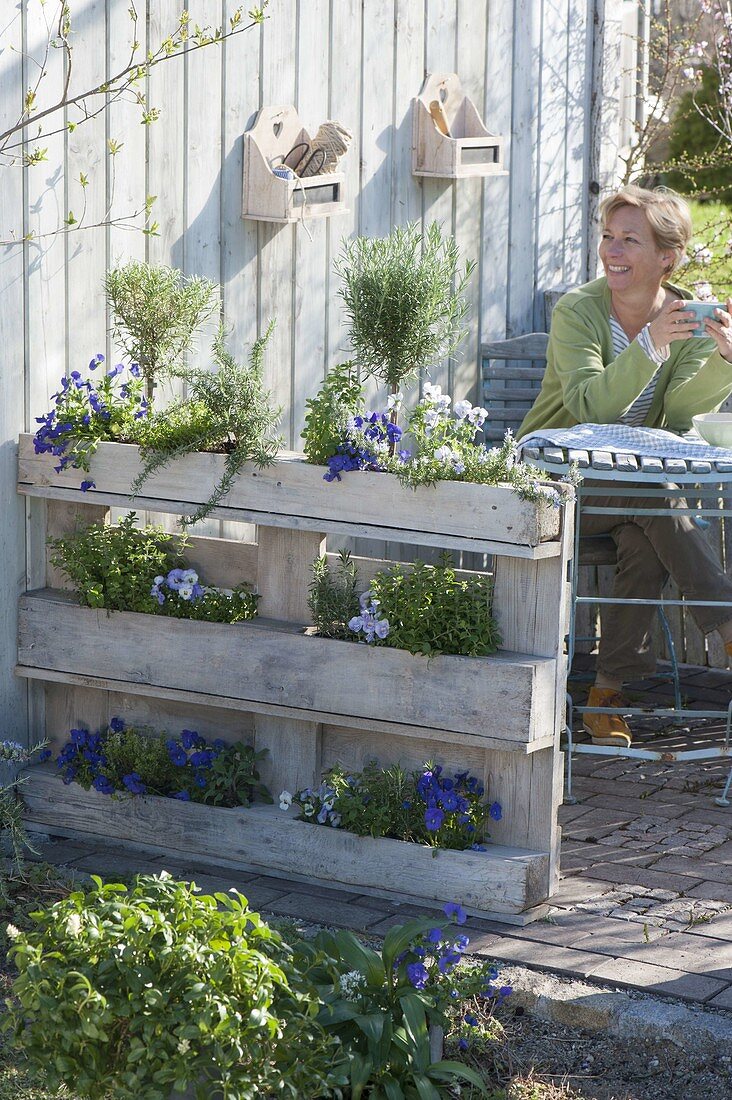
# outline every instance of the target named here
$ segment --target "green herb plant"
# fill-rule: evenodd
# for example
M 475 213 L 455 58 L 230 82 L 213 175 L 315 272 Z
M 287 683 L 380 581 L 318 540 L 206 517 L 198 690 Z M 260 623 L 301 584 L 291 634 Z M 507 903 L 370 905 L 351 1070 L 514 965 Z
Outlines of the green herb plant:
M 78 891 L 35 915 L 36 928 L 24 934 L 13 928 L 9 955 L 18 970 L 6 1026 L 33 1069 L 44 1077 L 52 1090 L 63 1085 L 82 1100 L 113 1096 L 118 1100 L 167 1100 L 171 1093 L 193 1089 L 198 1100 L 208 1100 L 219 1091 L 229 1100 L 275 1095 L 293 1100 L 341 1095 L 337 1087 L 346 1080 L 346 1057 L 335 1036 L 329 1036 L 315 1017 L 319 1006 L 311 984 L 299 970 L 281 939 L 236 891 L 201 897 L 193 884 L 178 883 L 165 872 L 158 876 L 139 876 L 131 888 L 94 879 L 90 891 Z
M 334 454 L 344 435 L 348 419 L 357 412 L 363 396 L 363 387 L 356 377 L 353 362 L 335 365 L 329 372 L 316 396 L 306 400 L 305 426 L 302 435 L 304 442 L 304 452 L 309 462 L 322 465 Z
M 258 766 L 267 753 L 266 749 L 255 752 L 252 746 L 239 742 L 225 748 L 216 756 L 207 772 L 207 784 L 201 799 L 204 804 L 216 806 L 247 806 L 256 800 L 271 804 L 273 800 L 268 788 L 261 782 Z
M 418 222 L 394 229 L 385 239 L 360 237 L 344 242 L 335 269 L 342 281 L 340 292 L 346 311 L 349 335 L 358 365 L 366 373 L 387 384 L 391 393 L 396 395 L 403 383 L 415 379 L 420 370 L 438 362 L 455 351 L 466 332 L 464 325 L 469 307 L 463 293 L 476 264 L 468 261 L 460 272 L 458 247 L 452 235 L 443 237 L 439 225 L 433 222 L 424 233 Z M 398 407 L 395 403 L 391 413 L 392 423 L 397 424 Z
M 196 330 L 219 309 L 218 285 L 198 276 L 185 277 L 179 270 L 160 265 L 151 265 L 139 260 L 108 270 L 105 279 L 105 289 L 113 320 L 112 332 L 132 361 L 138 364 L 146 384 L 148 400 L 152 397 L 153 386 L 159 378 L 173 369 L 191 346 Z
M 494 654 L 500 643 L 500 635 L 492 611 L 492 581 L 487 575 L 458 576 L 452 564 L 449 553 L 444 553 L 436 566 L 417 560 L 409 571 L 400 562 L 376 574 L 370 583 L 369 594 L 389 624 L 389 633 L 383 638 L 375 637 L 371 644 L 398 648 L 430 657 L 440 654 L 457 654 L 474 657 Z
M 131 486 L 131 496 L 136 496 L 149 476 L 175 459 L 196 451 L 219 451 L 226 455 L 223 473 L 207 500 L 190 515 L 181 518 L 181 525 L 187 526 L 206 518 L 226 494 L 246 463 L 252 462 L 261 469 L 274 461 L 282 440 L 273 434 L 282 411 L 271 406 L 271 395 L 263 388 L 262 365 L 265 348 L 274 325 L 273 321 L 262 338 L 253 343 L 247 364 L 239 364 L 226 349 L 223 330 L 219 330 L 213 346 L 213 356 L 218 369 L 213 372 L 196 368 L 179 368 L 173 373 L 186 383 L 189 396 L 139 424 L 137 439 L 141 449 L 142 470 Z
M 358 614 L 360 589 L 356 567 L 349 550 L 340 550 L 334 567 L 329 564 L 326 554 L 315 560 L 312 567 L 313 577 L 309 587 L 308 606 L 311 612 L 313 624 L 320 636 L 353 640 L 353 634 L 348 625 L 352 617 Z
M 231 592 L 208 587 L 202 589 L 200 597 L 195 599 L 164 598 L 162 603 L 153 595 L 153 585 L 158 577 L 163 578 L 172 570 L 182 568 L 187 544 L 185 534 L 172 534 L 155 525 L 136 527 L 136 514 L 132 511 L 115 525 L 95 523 L 61 538 L 48 540 L 52 551 L 51 562 L 66 574 L 74 586 L 83 605 L 111 610 L 139 612 L 214 622 L 237 622 L 255 617 L 258 597 L 244 584 L 236 586 Z

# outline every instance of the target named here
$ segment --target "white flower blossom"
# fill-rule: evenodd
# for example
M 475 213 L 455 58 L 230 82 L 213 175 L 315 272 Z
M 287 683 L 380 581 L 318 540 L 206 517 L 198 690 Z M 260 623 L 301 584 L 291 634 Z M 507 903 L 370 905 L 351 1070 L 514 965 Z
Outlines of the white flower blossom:
M 436 401 L 442 394 L 441 386 L 429 383 L 425 383 L 423 389 L 423 400 L 430 401 Z
M 12 940 L 14 940 L 20 936 L 21 934 L 20 930 L 13 923 L 8 923 L 6 927 L 6 935 Z
M 182 1055 L 185 1055 L 190 1049 L 190 1043 L 188 1039 L 183 1038 L 179 1042 L 177 1048 L 178 1052 Z
M 75 938 L 80 936 L 82 924 L 80 915 L 77 913 L 73 913 L 69 915 L 66 924 L 66 934 Z
M 456 417 L 460 420 L 464 419 L 472 409 L 472 403 L 468 400 L 462 400 L 454 403 L 453 411 Z
M 389 411 L 400 408 L 403 402 L 403 394 L 400 392 L 389 394 L 387 402 L 387 408 Z
M 713 260 L 713 254 L 710 248 L 699 243 L 694 243 L 691 250 L 692 258 L 703 266 L 707 266 Z
M 183 584 L 187 586 L 189 585 L 191 586 L 195 585 L 198 581 L 198 575 L 193 569 L 184 571 L 181 579 Z
M 279 797 L 279 808 L 284 811 L 287 811 L 292 806 L 293 796 L 288 790 L 283 790 Z
M 192 597 L 193 593 L 193 589 L 192 585 L 188 584 L 182 584 L 178 590 L 178 595 L 184 600 L 189 601 Z
M 698 299 L 703 302 L 713 302 L 717 301 L 710 283 L 706 281 L 698 281 L 692 284 Z
M 340 978 L 340 985 L 341 991 L 346 999 L 355 999 L 361 992 L 365 991 L 367 985 L 365 977 L 358 969 L 344 973 Z
M 438 447 L 434 452 L 434 457 L 437 461 L 442 462 L 449 461 L 452 457 L 452 451 L 450 447 L 446 445 Z

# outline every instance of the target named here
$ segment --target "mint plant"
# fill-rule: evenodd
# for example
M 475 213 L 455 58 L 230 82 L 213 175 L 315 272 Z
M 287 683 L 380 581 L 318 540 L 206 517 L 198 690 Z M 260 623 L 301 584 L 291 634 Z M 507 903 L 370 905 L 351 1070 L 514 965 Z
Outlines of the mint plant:
M 304 453 L 310 463 L 325 465 L 336 450 L 341 441 L 348 419 L 356 413 L 363 394 L 363 388 L 356 376 L 353 363 L 349 361 L 332 367 L 316 396 L 307 399 L 305 403 L 305 424 L 302 434 L 304 442 Z
M 95 523 L 61 538 L 49 540 L 52 564 L 63 570 L 72 582 L 83 605 L 122 611 L 132 611 L 213 622 L 236 622 L 254 618 L 258 597 L 243 583 L 229 592 L 202 585 L 195 571 L 186 567 L 183 555 L 187 545 L 185 536 L 168 533 L 158 526 L 148 525 L 142 528 L 136 526 L 136 515 L 133 511 L 120 520 L 118 525 Z
M 17 1046 L 53 1092 L 62 1084 L 81 1100 L 92 1100 L 113 1095 L 119 1100 L 162 1100 L 191 1086 L 198 1100 L 223 1092 L 229 1100 L 248 1100 L 253 1096 L 334 1097 L 347 1079 L 347 1057 L 340 1043 L 314 1018 L 319 1008 L 316 990 L 285 944 L 236 891 L 213 896 L 199 895 L 194 884 L 179 883 L 164 871 L 158 876 L 138 876 L 131 888 L 92 877 L 93 885 L 35 914 L 35 928 L 23 934 L 11 926 L 10 958 L 18 970 L 6 1026 Z

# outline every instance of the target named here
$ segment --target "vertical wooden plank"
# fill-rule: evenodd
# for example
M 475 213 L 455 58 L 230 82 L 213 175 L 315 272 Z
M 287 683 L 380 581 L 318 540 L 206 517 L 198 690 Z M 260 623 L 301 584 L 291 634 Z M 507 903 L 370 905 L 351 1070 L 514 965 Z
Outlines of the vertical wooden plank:
M 47 148 L 46 160 L 28 169 L 26 198 L 28 212 L 27 231 L 33 235 L 26 254 L 28 336 L 29 404 L 28 413 L 31 419 L 48 411 L 50 394 L 58 388 L 59 381 L 66 371 L 66 242 L 63 226 L 65 215 L 65 140 L 63 132 L 30 143 L 30 150 L 39 145 Z M 26 13 L 28 73 L 42 63 L 48 39 L 45 11 L 40 5 L 29 5 Z M 50 49 L 46 65 L 46 74 L 43 80 L 44 96 L 51 102 L 61 95 L 64 82 L 64 64 L 61 50 Z
M 317 218 L 308 223 L 309 235 L 298 225 L 295 238 L 292 385 L 292 421 L 290 447 L 299 450 L 302 446 L 301 432 L 304 425 L 305 400 L 316 393 L 324 376 L 326 356 L 326 290 L 328 283 L 328 232 L 325 219 Z M 328 83 L 322 77 L 330 62 L 330 0 L 310 0 L 300 10 L 297 63 L 297 109 L 301 120 L 312 137 L 328 116 Z M 354 119 L 343 119 L 348 129 L 353 129 Z
M 259 607 L 261 615 L 281 620 L 306 623 L 310 620 L 307 601 L 312 561 L 325 551 L 325 538 L 318 533 L 259 527 L 259 543 L 257 587 L 262 595 Z M 255 730 L 255 745 L 258 751 L 266 749 L 268 753 L 261 766 L 262 779 L 276 797 L 283 788 L 293 793 L 300 788 L 317 784 L 320 778 L 322 729 L 318 723 L 257 714 L 254 718 Z
M 301 231 L 297 225 L 281 225 L 263 222 L 258 224 L 260 277 L 259 329 L 263 332 L 272 317 L 276 318 L 276 327 L 272 335 L 264 365 L 265 384 L 272 393 L 276 404 L 283 406 L 281 429 L 285 440 L 293 440 L 291 385 L 293 366 L 293 262 L 296 232 Z M 294 104 L 296 97 L 296 56 L 298 9 L 297 0 L 281 0 L 264 25 L 262 41 L 262 102 L 263 106 Z
M 257 306 L 258 280 L 257 223 L 241 218 L 243 155 L 243 133 L 251 124 L 260 105 L 260 52 L 262 32 L 260 28 L 254 28 L 230 39 L 222 45 L 222 106 L 221 227 L 221 276 L 224 320 L 230 332 L 228 339 L 233 355 L 244 357 L 257 336 Z M 236 0 L 224 0 L 225 23 L 239 6 Z
M 105 139 L 119 147 L 119 151 L 106 156 L 107 196 L 110 224 L 107 235 L 107 269 L 132 259 L 144 260 L 146 248 L 143 217 L 133 218 L 137 211 L 143 210 L 146 198 L 145 175 L 145 155 L 146 133 L 141 121 L 141 107 L 126 100 L 115 100 L 110 102 L 105 115 L 106 130 Z M 133 25 L 126 6 L 107 0 L 106 68 L 108 76 L 120 70 L 128 61 Z M 145 24 L 144 11 L 140 11 L 137 30 L 141 38 L 141 53 L 145 51 Z M 116 362 L 120 357 L 120 349 L 110 346 L 107 352 Z M 153 216 L 154 220 L 165 200 L 161 198 L 154 207 Z M 129 226 L 133 220 L 138 229 L 131 231 Z M 107 314 L 107 328 L 111 319 Z
M 425 68 L 428 73 L 440 73 L 459 72 L 460 61 L 457 57 L 457 23 L 456 0 L 427 0 L 426 14 Z M 440 223 L 444 235 L 452 234 L 454 230 L 453 206 L 455 195 L 455 185 L 453 181 L 425 177 L 422 182 L 423 194 L 423 219 L 425 227 L 434 222 Z M 427 372 L 430 382 L 440 385 L 444 392 L 449 392 L 450 380 L 450 365 L 447 359 L 440 363 L 430 364 Z
M 70 108 L 68 112 L 69 122 L 78 122 L 77 128 L 68 134 L 66 177 L 67 205 L 81 224 L 89 227 L 67 235 L 68 362 L 70 369 L 82 370 L 94 354 L 107 351 L 106 320 L 103 284 L 106 267 L 106 229 L 98 223 L 105 221 L 106 211 L 105 119 L 103 114 L 85 121 L 79 121 L 83 113 Z M 73 9 L 73 45 L 75 58 L 84 58 L 83 65 L 72 67 L 70 96 L 103 82 L 106 75 L 105 49 L 99 47 L 107 38 L 105 0 L 91 0 L 86 5 Z M 88 186 L 83 186 L 83 178 L 88 179 Z
M 533 330 L 535 290 L 536 208 L 536 168 L 538 111 L 536 75 L 536 61 L 539 51 L 539 6 L 532 0 L 515 0 L 514 9 L 513 59 L 512 134 L 511 148 L 508 293 L 508 336 L 518 335 Z
M 27 744 L 28 732 L 27 689 L 13 676 L 12 669 L 17 642 L 17 599 L 25 588 L 25 515 L 23 499 L 16 494 L 17 466 L 16 436 L 24 427 L 24 405 L 26 376 L 25 339 L 24 248 L 21 242 L 24 220 L 23 195 L 23 169 L 19 166 L 4 166 L 0 191 L 0 242 L 0 273 L 0 341 L 4 360 L 0 375 L 0 514 L 4 517 L 0 529 L 0 558 L 4 564 L 5 583 L 0 596 L 0 652 L 8 656 L 0 665 L 0 712 L 3 716 L 4 735 Z M 12 125 L 22 113 L 25 82 L 20 59 L 23 54 L 23 9 L 17 8 L 12 19 L 4 21 L 2 42 L 0 46 L 0 131 Z
M 507 335 L 508 250 L 510 205 L 510 175 L 487 178 L 483 186 L 481 247 L 479 274 L 481 302 L 481 332 L 483 341 L 502 339 Z M 512 75 L 513 3 L 502 0 L 489 0 L 484 108 L 483 119 L 488 130 L 504 137 L 504 165 L 512 173 L 512 136 L 513 84 Z
M 199 275 L 217 283 L 220 277 L 221 149 L 221 127 L 222 51 L 217 45 L 186 51 L 185 62 L 185 135 L 186 141 L 184 183 L 184 256 L 183 269 L 187 275 Z M 215 27 L 221 22 L 221 0 L 197 0 L 194 10 L 196 20 L 204 26 Z M 208 361 L 208 342 L 202 338 L 195 360 L 202 365 Z
M 565 185 L 567 150 L 566 112 L 569 97 L 567 60 L 568 32 L 566 21 L 566 0 L 545 0 L 542 9 L 540 52 L 541 60 L 537 76 L 539 101 L 538 105 L 536 163 L 536 269 L 535 274 L 537 295 L 562 283 L 564 275 L 565 233 Z M 539 318 L 535 311 L 531 328 L 537 329 Z
M 480 112 L 484 99 L 486 55 L 486 47 L 488 32 L 488 0 L 457 0 L 457 55 L 460 77 L 464 93 L 470 97 Z M 450 362 L 449 390 L 454 400 L 467 399 L 480 405 L 480 363 L 479 348 L 481 339 L 480 308 L 480 268 L 478 265 L 467 289 L 466 296 L 470 304 L 467 336 L 459 346 L 456 355 Z M 478 262 L 483 232 L 482 209 L 483 180 L 476 178 L 467 178 L 457 182 L 455 189 L 455 213 L 454 232 L 463 262 L 468 259 Z
M 566 117 L 566 140 L 564 210 L 565 219 L 564 234 L 565 241 L 563 279 L 564 285 L 571 286 L 583 283 L 588 279 L 587 256 L 584 244 L 587 232 L 588 204 L 588 152 L 591 144 L 589 127 L 591 115 L 592 85 L 591 77 L 592 23 L 589 17 L 590 6 L 566 0 L 565 20 L 566 24 L 567 75 L 564 89 Z
M 102 690 L 68 686 L 63 684 L 50 683 L 45 685 L 47 722 L 45 734 L 56 753 L 67 740 L 71 729 L 80 728 L 95 732 L 105 727 L 110 719 L 109 701 L 110 693 Z
M 412 100 L 418 93 L 424 77 L 425 8 L 422 0 L 396 0 L 395 18 L 394 130 L 391 187 L 391 221 L 393 225 L 402 225 L 421 220 L 422 212 L 422 178 L 412 175 Z
M 332 270 L 332 263 L 340 252 L 342 239 L 358 234 L 361 211 L 361 162 L 362 150 L 361 99 L 362 73 L 362 0 L 339 0 L 332 7 L 331 39 L 334 44 L 349 43 L 348 48 L 331 49 L 330 65 L 329 117 L 342 122 L 353 131 L 353 142 L 348 154 L 340 164 L 345 177 L 344 190 L 348 212 L 336 218 L 326 219 L 328 244 L 328 280 L 326 290 L 326 321 L 328 356 L 328 367 L 346 360 L 351 353 L 343 320 L 342 307 L 338 293 L 339 281 Z

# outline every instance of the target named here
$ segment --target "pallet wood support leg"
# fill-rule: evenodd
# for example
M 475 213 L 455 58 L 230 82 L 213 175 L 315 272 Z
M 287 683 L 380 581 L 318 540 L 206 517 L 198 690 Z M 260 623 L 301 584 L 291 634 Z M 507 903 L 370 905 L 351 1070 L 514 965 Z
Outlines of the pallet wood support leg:
M 257 587 L 262 596 L 257 609 L 262 617 L 306 624 L 310 618 L 307 602 L 313 560 L 325 553 L 325 537 L 318 533 L 259 526 L 258 530 Z M 259 766 L 262 779 L 276 798 L 284 788 L 293 793 L 302 788 L 317 785 L 320 779 L 322 728 L 320 723 L 304 721 L 270 715 L 256 714 L 255 719 L 255 746 L 258 751 L 266 749 L 268 754 Z M 284 700 L 297 707 L 298 699 Z

